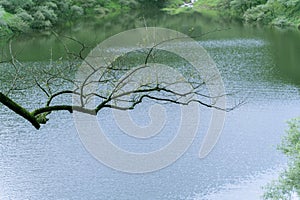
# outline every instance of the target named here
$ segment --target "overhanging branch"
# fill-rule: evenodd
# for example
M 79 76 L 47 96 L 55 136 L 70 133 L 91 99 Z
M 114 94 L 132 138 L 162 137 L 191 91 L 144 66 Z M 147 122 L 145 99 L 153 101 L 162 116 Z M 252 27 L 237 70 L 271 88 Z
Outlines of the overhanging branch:
M 36 118 L 27 110 L 12 100 L 1 92 L 0 93 L 0 102 L 7 107 L 28 121 L 37 129 L 41 128 L 40 127 L 40 125 Z

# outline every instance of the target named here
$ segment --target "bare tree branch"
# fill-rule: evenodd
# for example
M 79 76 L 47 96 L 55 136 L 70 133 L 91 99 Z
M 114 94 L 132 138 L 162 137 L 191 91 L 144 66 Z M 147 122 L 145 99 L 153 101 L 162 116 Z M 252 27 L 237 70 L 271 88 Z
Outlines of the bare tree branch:
M 50 66 L 40 70 L 40 74 L 33 76 L 33 84 L 46 96 L 45 105 L 30 112 L 15 102 L 5 94 L 0 92 L 0 102 L 19 115 L 31 123 L 36 129 L 40 129 L 40 124 L 46 123 L 48 115 L 55 111 L 67 111 L 71 113 L 75 111 L 93 115 L 96 115 L 102 108 L 109 108 L 123 110 L 129 110 L 133 109 L 145 99 L 161 103 L 170 103 L 184 106 L 193 103 L 197 103 L 208 108 L 216 109 L 228 112 L 243 104 L 242 101 L 230 108 L 222 108 L 217 106 L 216 101 L 227 94 L 217 94 L 213 96 L 204 93 L 205 81 L 193 71 L 184 71 L 194 76 L 184 78 L 179 77 L 169 80 L 165 80 L 159 76 L 159 72 L 153 72 L 150 70 L 151 75 L 149 81 L 143 80 L 136 88 L 128 87 L 130 84 L 134 84 L 134 78 L 144 71 L 150 68 L 148 64 L 150 57 L 157 53 L 156 48 L 163 43 L 184 38 L 172 38 L 153 45 L 150 49 L 146 49 L 146 53 L 141 58 L 139 67 L 134 68 L 128 63 L 126 59 L 128 55 L 124 55 L 111 61 L 107 61 L 103 66 L 94 66 L 84 58 L 84 52 L 88 47 L 83 43 L 74 38 L 67 36 L 61 36 L 80 45 L 79 53 L 71 52 L 67 45 L 63 42 L 56 32 L 52 32 L 62 44 L 68 56 L 72 57 L 67 59 L 70 63 L 56 67 L 53 62 L 51 54 Z M 10 39 L 9 44 L 9 50 L 11 56 L 10 63 L 14 69 L 13 80 L 8 93 L 16 89 L 17 80 L 21 80 L 19 64 L 14 56 Z M 81 62 L 89 68 L 86 75 L 82 81 L 74 81 L 71 75 L 78 69 L 76 63 Z M 55 99 L 71 95 L 79 98 L 78 105 L 64 103 L 60 103 Z M 87 108 L 92 99 L 97 99 L 97 103 L 91 108 Z M 200 37 L 215 32 L 222 31 L 217 29 L 196 37 Z M 190 87 L 184 87 L 184 90 L 180 90 L 180 85 L 187 85 Z M 92 91 L 89 88 L 99 89 Z

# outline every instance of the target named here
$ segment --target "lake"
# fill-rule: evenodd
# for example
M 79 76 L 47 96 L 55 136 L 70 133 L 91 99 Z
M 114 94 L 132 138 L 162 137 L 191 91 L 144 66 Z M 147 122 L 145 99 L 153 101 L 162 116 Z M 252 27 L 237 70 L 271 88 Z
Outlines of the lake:
M 134 174 L 126 173 L 111 169 L 95 159 L 84 147 L 76 131 L 72 115 L 63 111 L 51 114 L 49 122 L 38 131 L 22 119 L 0 104 L 0 200 L 9 200 L 80 199 L 99 200 L 124 199 L 155 199 L 210 200 L 259 199 L 263 192 L 261 187 L 277 177 L 279 172 L 286 166 L 286 158 L 275 149 L 285 132 L 287 120 L 300 115 L 300 56 L 300 32 L 264 27 L 253 27 L 218 17 L 211 18 L 198 14 L 185 14 L 173 16 L 162 13 L 129 13 L 103 20 L 81 20 L 68 27 L 61 27 L 56 31 L 60 35 L 72 36 L 92 47 L 109 37 L 123 31 L 139 27 L 160 27 L 169 28 L 194 37 L 217 28 L 222 30 L 197 39 L 200 45 L 205 48 L 215 62 L 224 82 L 226 92 L 232 94 L 231 101 L 246 99 L 246 103 L 227 114 L 222 134 L 213 151 L 204 160 L 198 157 L 200 145 L 208 128 L 211 112 L 209 108 L 200 107 L 200 120 L 197 135 L 189 149 L 173 164 L 163 169 L 150 173 Z M 134 139 L 124 134 L 116 124 L 111 110 L 104 109 L 97 116 L 104 131 L 114 133 L 107 136 L 116 145 L 133 152 L 148 152 L 160 148 L 173 139 L 177 126 L 176 121 L 180 119 L 178 107 L 170 104 L 166 108 L 167 119 L 163 132 L 147 140 Z M 27 66 L 37 66 L 41 68 L 49 62 L 60 58 L 65 52 L 58 38 L 50 34 L 28 34 L 18 36 L 13 42 L 13 48 L 18 51 L 18 58 Z M 16 101 L 30 108 L 40 103 L 41 93 L 30 89 L 23 95 L 16 96 Z M 150 105 L 146 103 L 129 112 L 133 118 L 139 125 L 147 125 L 149 121 L 148 112 Z M 65 40 L 73 49 L 79 49 L 78 45 Z

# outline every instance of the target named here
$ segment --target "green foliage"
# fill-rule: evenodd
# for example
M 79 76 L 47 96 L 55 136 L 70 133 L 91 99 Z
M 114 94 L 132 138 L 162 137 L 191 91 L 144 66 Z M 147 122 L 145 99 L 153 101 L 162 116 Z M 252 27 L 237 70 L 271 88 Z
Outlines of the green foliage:
M 224 16 L 228 16 L 242 19 L 248 23 L 256 23 L 265 24 L 282 27 L 285 26 L 295 26 L 300 28 L 300 0 L 200 0 L 194 3 L 194 8 L 177 8 L 180 6 L 170 2 L 179 2 L 179 0 L 171 1 L 166 4 L 168 8 L 163 10 L 172 11 L 173 15 L 174 14 L 185 12 L 189 9 L 190 11 L 207 12 L 207 10 L 220 10 L 219 14 Z
M 252 5 L 248 5 L 242 8 L 243 11 L 239 13 L 245 21 L 250 22 L 256 22 L 265 24 L 269 24 L 275 26 L 281 26 L 279 27 L 295 25 L 299 23 L 300 17 L 300 0 L 269 0 L 267 1 L 253 1 Z M 231 2 L 233 10 L 235 4 L 232 2 L 241 1 L 243 0 L 235 0 Z
M 168 1 L 166 0 L 135 0 L 139 3 L 140 3 L 141 6 L 145 8 L 161 8 L 165 7 Z
M 77 3 L 77 5 L 79 5 L 85 10 L 93 8 L 97 3 L 100 5 L 104 5 L 103 1 L 98 1 L 98 2 L 95 0 L 78 0 Z
M 47 28 L 52 27 L 52 25 L 57 23 L 59 14 L 57 5 L 55 1 L 31 0 L 1 0 L 0 3 L 8 13 L 9 11 L 13 17 L 13 18 L 8 25 L 11 29 L 17 29 L 21 31 L 26 31 L 29 27 L 32 28 L 44 29 Z
M 32 0 L 0 0 L 0 5 L 2 5 L 4 9 L 8 12 L 13 13 L 15 13 L 15 10 L 19 8 L 20 8 L 27 9 L 25 10 L 32 8 L 30 7 L 34 6 L 34 4 Z
M 234 11 L 239 14 L 245 13 L 248 9 L 252 9 L 251 8 L 256 6 L 259 5 L 266 3 L 266 0 L 234 0 L 230 2 L 230 6 L 232 9 Z
M 186 8 L 179 8 L 185 0 L 0 0 L 0 11 L 5 12 L 6 19 L 3 18 L 4 13 L 0 19 L 1 29 L 6 28 L 21 31 L 25 31 L 30 29 L 48 29 L 59 23 L 68 23 L 84 16 L 93 17 L 100 17 L 119 13 L 123 11 L 127 12 L 130 9 L 142 8 L 147 9 L 160 9 L 166 7 L 170 10 L 176 10 L 176 13 L 185 12 L 189 9 L 191 11 L 206 12 L 210 9 L 217 10 L 221 10 L 223 15 L 230 15 L 244 19 L 246 22 L 268 24 L 275 26 L 288 26 L 293 25 L 298 27 L 300 24 L 300 0 L 200 0 L 194 3 L 194 9 Z
M 21 32 L 25 30 L 25 31 L 28 30 L 29 27 L 27 23 L 20 18 L 19 16 L 13 15 L 7 12 L 4 12 L 2 18 L 3 19 L 2 26 L 6 27 L 13 31 Z
M 99 6 L 101 5 L 97 5 L 93 10 L 93 11 L 96 15 L 103 16 L 107 13 L 107 9 L 104 9 L 106 8 Z
M 50 28 L 52 25 L 50 21 L 46 19 L 46 18 L 42 11 L 40 10 L 38 10 L 33 14 L 34 20 L 31 24 L 31 27 L 34 28 L 39 29 L 43 29 Z
M 290 199 L 292 193 L 295 192 L 300 194 L 300 118 L 290 120 L 288 123 L 289 127 L 287 131 L 287 135 L 283 138 L 282 143 L 278 148 L 281 152 L 285 154 L 289 159 L 288 168 L 280 175 L 278 180 L 271 183 L 266 187 L 266 191 L 264 195 L 264 199 L 281 200 Z
M 20 7 L 17 11 L 17 12 L 16 16 L 20 17 L 22 20 L 29 23 L 33 21 L 34 19 L 27 11 L 21 8 Z
M 220 4 L 221 3 L 224 1 L 220 0 L 204 0 L 200 1 L 200 0 L 194 3 L 195 7 L 201 7 L 214 8 L 218 7 Z
M 11 34 L 12 32 L 7 26 L 6 20 L 4 18 L 6 12 L 0 5 L 0 35 L 1 37 L 4 36 Z
M 282 27 L 287 26 L 292 26 L 292 22 L 290 22 L 288 18 L 284 16 L 280 16 L 272 20 L 270 24 L 274 26 Z
M 270 23 L 273 19 L 274 17 L 274 13 L 273 8 L 267 5 L 263 4 L 264 5 L 259 5 L 250 9 L 249 9 L 244 13 L 243 18 L 244 18 L 246 22 L 257 22 L 261 23 L 266 24 Z
M 0 6 L 0 24 L 1 26 L 5 25 L 6 21 L 5 23 L 4 16 L 6 12 L 3 8 L 4 7 Z
M 53 23 L 56 23 L 57 21 L 57 15 L 54 10 L 53 10 L 47 6 L 44 5 L 42 6 L 37 7 L 37 11 L 41 12 L 45 18 L 46 22 L 48 20 Z
M 84 13 L 84 9 L 81 7 L 76 5 L 72 5 L 74 6 L 71 6 L 70 11 L 71 9 L 72 16 L 77 16 L 75 17 L 82 16 Z
M 299 159 L 300 157 L 300 118 L 295 118 L 297 119 L 293 119 L 288 122 L 289 128 L 289 129 L 287 132 L 287 136 L 284 137 L 282 143 L 279 147 L 280 150 L 286 155 L 294 159 Z
M 230 6 L 231 0 L 224 0 L 222 1 L 221 1 L 218 3 L 218 7 L 222 9 L 229 10 L 230 8 Z
M 206 2 L 210 2 L 211 6 L 218 2 L 217 6 L 213 6 L 213 8 L 220 10 L 224 13 L 224 9 L 228 11 L 232 16 L 240 18 L 244 20 L 249 23 L 253 23 L 268 24 L 274 26 L 279 26 L 281 27 L 286 26 L 290 26 L 294 25 L 295 26 L 299 25 L 300 21 L 300 0 L 226 0 L 222 1 L 216 0 L 205 0 L 199 1 L 202 5 Z
M 103 16 L 112 13 L 118 13 L 122 10 L 127 10 L 130 8 L 135 8 L 139 6 L 150 6 L 159 7 L 165 4 L 165 0 L 153 0 L 149 1 L 143 0 L 0 0 L 0 11 L 5 12 L 2 15 L 0 23 L 1 27 L 21 31 L 25 31 L 29 29 L 40 29 L 38 30 L 48 29 L 59 23 L 65 23 L 69 21 L 73 21 L 83 16 L 93 17 L 96 16 Z M 6 20 L 2 19 L 5 14 Z
M 134 8 L 138 7 L 139 3 L 135 0 L 120 0 L 119 2 L 122 8 L 126 7 L 130 8 Z

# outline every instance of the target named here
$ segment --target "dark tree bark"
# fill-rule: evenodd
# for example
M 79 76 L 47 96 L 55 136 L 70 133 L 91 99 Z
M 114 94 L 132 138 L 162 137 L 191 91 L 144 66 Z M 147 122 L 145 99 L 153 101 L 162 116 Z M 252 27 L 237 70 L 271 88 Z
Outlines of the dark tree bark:
M 11 99 L 1 92 L 0 93 L 0 102 L 11 110 L 15 112 L 15 113 L 19 115 L 28 121 L 37 129 L 41 128 L 40 127 L 40 124 L 35 116 L 32 114 L 27 110 Z

